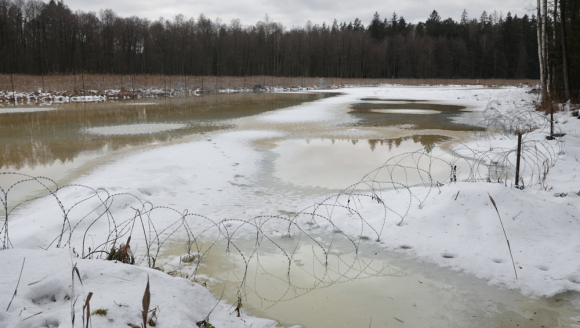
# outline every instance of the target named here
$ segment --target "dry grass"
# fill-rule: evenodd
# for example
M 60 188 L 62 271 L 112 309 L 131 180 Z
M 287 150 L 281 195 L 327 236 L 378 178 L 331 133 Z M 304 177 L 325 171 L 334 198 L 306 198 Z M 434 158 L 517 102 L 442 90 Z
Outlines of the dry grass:
M 121 243 L 121 244 L 117 249 L 114 245 L 111 249 L 107 258 L 107 260 L 114 261 L 119 261 L 123 263 L 130 264 L 135 264 L 135 258 L 129 244 L 132 237 L 129 236 L 126 244 Z
M 496 211 L 497 212 L 504 235 L 508 248 L 511 258 L 515 275 L 516 279 L 518 279 L 517 273 L 514 260 L 513 261 L 513 257 L 510 244 L 504 227 L 503 222 L 501 219 L 501 217 L 495 201 L 489 193 L 488 194 L 490 201 L 491 199 L 492 204 Z
M 154 75 L 112 75 L 83 74 L 79 75 L 52 75 L 44 76 L 22 75 L 0 75 L 0 99 L 8 100 L 12 99 L 8 94 L 13 90 L 17 93 L 24 93 L 30 95 L 37 95 L 41 93 L 48 93 L 59 96 L 111 96 L 127 98 L 141 97 L 145 95 L 168 96 L 179 94 L 185 95 L 190 94 L 197 90 L 201 90 L 205 93 L 214 93 L 222 90 L 251 91 L 255 85 L 259 85 L 263 88 L 303 89 L 326 88 L 334 88 L 352 86 L 368 86 L 382 84 L 392 84 L 413 86 L 426 85 L 472 85 L 495 86 L 518 86 L 522 85 L 533 86 L 538 84 L 540 80 L 524 79 L 520 80 L 502 79 L 370 79 L 318 78 L 293 77 L 255 76 L 244 77 L 212 76 L 176 76 Z

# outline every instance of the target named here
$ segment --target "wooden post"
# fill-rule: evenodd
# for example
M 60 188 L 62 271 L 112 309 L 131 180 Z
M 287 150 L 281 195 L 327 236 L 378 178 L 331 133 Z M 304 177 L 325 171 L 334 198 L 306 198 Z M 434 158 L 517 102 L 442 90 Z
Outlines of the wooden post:
M 518 129 L 518 141 L 517 152 L 516 169 L 515 186 L 517 187 L 519 186 L 520 170 L 521 149 L 522 136 L 520 131 Z
M 82 100 L 86 101 L 85 86 L 84 81 L 84 72 L 82 75 L 82 82 L 83 94 L 83 98 L 85 98 L 85 99 Z
M 204 88 L 204 78 L 202 75 L 202 83 L 201 92 L 203 98 Z
M 42 77 L 42 92 L 45 93 L 44 80 L 43 74 L 41 77 Z
M 184 76 L 185 90 L 186 100 L 188 95 L 187 86 L 187 79 L 185 74 Z
M 550 133 L 550 140 L 554 139 L 553 131 L 554 129 L 554 124 L 553 109 L 554 105 L 550 103 L 550 112 L 551 110 L 550 119 L 551 126 Z

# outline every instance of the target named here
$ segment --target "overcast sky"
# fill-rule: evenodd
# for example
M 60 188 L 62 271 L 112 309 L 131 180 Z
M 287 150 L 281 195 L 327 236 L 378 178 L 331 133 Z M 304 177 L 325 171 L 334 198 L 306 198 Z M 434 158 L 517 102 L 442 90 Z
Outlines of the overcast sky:
M 154 20 L 160 17 L 170 19 L 179 14 L 196 18 L 202 13 L 213 20 L 218 17 L 225 23 L 229 23 L 232 19 L 239 18 L 243 25 L 254 24 L 268 14 L 271 20 L 282 23 L 285 27 L 302 26 L 309 20 L 314 24 L 331 23 L 335 18 L 340 22 L 352 21 L 357 17 L 367 26 L 376 10 L 383 17 L 391 17 L 393 12 L 403 16 L 409 22 L 424 21 L 433 10 L 437 10 L 440 16 L 444 19 L 450 17 L 458 21 L 465 8 L 470 18 L 479 18 L 484 10 L 491 14 L 494 10 L 501 11 L 505 15 L 509 12 L 520 17 L 526 14 L 531 15 L 530 11 L 532 0 L 348 0 L 161 0 L 102 0 L 98 1 L 90 0 L 64 0 L 66 4 L 73 10 L 93 11 L 97 12 L 101 9 L 112 9 L 121 17 L 135 16 L 143 17 Z

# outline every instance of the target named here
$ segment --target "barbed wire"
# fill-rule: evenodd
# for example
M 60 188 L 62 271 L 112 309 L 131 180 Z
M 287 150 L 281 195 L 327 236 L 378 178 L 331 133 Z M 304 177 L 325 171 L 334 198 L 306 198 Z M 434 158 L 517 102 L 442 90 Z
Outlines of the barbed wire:
M 367 240 L 381 241 L 384 230 L 391 224 L 403 224 L 413 206 L 422 207 L 431 194 L 440 190 L 445 185 L 461 182 L 507 183 L 513 174 L 516 163 L 517 146 L 514 140 L 514 131 L 523 132 L 520 169 L 522 179 L 528 186 L 542 183 L 547 173 L 545 168 L 555 166 L 559 154 L 564 149 L 564 137 L 546 140 L 551 123 L 545 116 L 525 108 L 518 108 L 502 113 L 499 109 L 500 104 L 492 101 L 488 105 L 479 126 L 489 143 L 497 142 L 501 145 L 484 148 L 461 143 L 445 151 L 431 147 L 390 157 L 383 165 L 368 173 L 356 183 L 297 212 L 283 215 L 261 215 L 245 219 L 237 216 L 219 219 L 166 206 L 159 206 L 130 193 L 113 193 L 105 189 L 76 184 L 60 186 L 50 178 L 14 172 L 0 173 L 18 180 L 8 186 L 0 186 L 0 194 L 4 212 L 0 236 L 3 249 L 14 247 L 9 228 L 16 213 L 25 214 L 32 202 L 42 202 L 42 208 L 56 207 L 63 219 L 57 231 L 42 247 L 70 248 L 81 258 L 105 258 L 121 245 L 133 239 L 135 264 L 152 266 L 170 243 L 179 242 L 185 245 L 186 257 L 191 257 L 192 277 L 196 276 L 199 268 L 215 246 L 221 243 L 225 244 L 225 253 L 236 255 L 243 262 L 244 271 L 240 286 L 247 286 L 247 276 L 250 264 L 254 259 L 261 271 L 267 272 L 258 259 L 264 248 L 278 252 L 287 260 L 286 277 L 271 273 L 277 279 L 286 279 L 289 284 L 287 291 L 278 299 L 262 298 L 271 305 L 297 297 L 311 290 L 368 276 L 368 264 L 355 269 L 352 261 L 368 261 L 358 257 L 361 243 Z M 291 281 L 292 264 L 299 248 L 303 244 L 311 245 L 316 264 L 324 268 L 322 278 L 314 275 L 314 285 L 307 287 L 294 285 Z M 337 240 L 350 247 L 355 259 L 343 266 L 344 271 L 336 271 L 328 267 L 331 247 Z M 26 184 L 33 184 L 44 192 L 14 203 L 9 198 L 15 189 Z M 323 227 L 331 231 L 330 242 L 322 241 L 312 230 Z M 374 271 L 373 275 L 404 275 L 401 271 L 385 267 Z M 259 295 L 256 285 L 250 285 L 248 290 Z M 353 221 L 359 228 L 353 231 Z

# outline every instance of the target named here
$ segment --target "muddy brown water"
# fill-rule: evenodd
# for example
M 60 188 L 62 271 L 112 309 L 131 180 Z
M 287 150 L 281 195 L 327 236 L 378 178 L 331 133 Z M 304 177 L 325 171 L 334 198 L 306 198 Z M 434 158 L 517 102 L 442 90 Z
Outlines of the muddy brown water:
M 467 111 L 467 107 L 455 105 L 430 103 L 402 103 L 398 104 L 388 103 L 381 104 L 377 103 L 358 103 L 350 106 L 351 110 L 349 113 L 360 120 L 352 125 L 355 126 L 369 126 L 378 127 L 403 126 L 408 129 L 419 130 L 424 130 L 428 129 L 433 130 L 460 131 L 476 131 L 481 129 L 468 124 L 457 123 L 452 119 Z M 426 114 L 432 111 L 437 115 L 418 115 L 412 111 L 422 112 Z
M 474 278 L 408 259 L 404 249 L 386 250 L 364 240 L 359 254 L 354 254 L 350 245 L 335 241 L 326 261 L 322 249 L 311 243 L 302 242 L 290 248 L 289 240 L 275 240 L 287 253 L 276 247 L 264 245 L 246 264 L 235 252 L 226 253 L 227 242 L 218 242 L 204 258 L 194 277 L 200 283 L 207 282 L 209 288 L 218 298 L 224 290 L 224 299 L 235 306 L 240 293 L 244 312 L 276 320 L 284 326 L 299 324 L 307 327 L 383 327 L 387 326 L 430 327 L 568 327 L 580 324 L 580 310 L 576 307 L 578 295 L 565 293 L 549 298 L 529 298 L 518 292 L 496 288 Z M 35 107 L 28 105 L 0 111 L 0 172 L 14 171 L 53 178 L 62 184 L 120 155 L 131 155 L 131 151 L 170 144 L 202 133 L 239 128 L 239 120 L 246 120 L 244 128 L 272 128 L 264 123 L 252 122 L 252 116 L 318 99 L 327 95 L 295 94 L 243 94 L 188 99 L 146 100 L 139 102 L 110 102 L 94 104 L 57 104 L 53 110 L 34 111 Z M 292 124 L 278 124 L 275 128 L 288 133 L 288 137 L 262 140 L 255 143 L 256 148 L 265 152 L 263 178 L 257 182 L 280 192 L 300 190 L 303 194 L 319 196 L 353 183 L 394 155 L 425 148 L 434 152 L 444 152 L 442 145 L 466 138 L 474 128 L 470 125 L 456 123 L 453 119 L 470 109 L 461 106 L 443 104 L 420 100 L 366 98 L 361 100 L 373 103 L 353 103 L 347 112 L 360 120 L 356 123 L 344 126 L 327 126 L 327 122 L 311 123 L 302 131 Z M 161 254 L 161 262 L 186 254 L 184 243 L 175 242 Z M 330 137 L 334 131 L 347 132 L 353 127 L 370 134 L 366 137 Z M 182 263 L 182 272 L 193 273 L 193 263 Z M 332 240 L 330 236 L 319 236 L 321 245 Z M 240 245 L 245 254 L 251 254 L 252 247 Z M 10 181 L 4 175 L 2 184 Z M 428 115 L 419 111 L 435 112 Z
M 139 102 L 110 102 L 89 104 L 85 103 L 59 104 L 54 106 L 54 110 L 46 110 L 46 106 L 38 107 L 41 111 L 33 111 L 33 107 L 27 106 L 25 111 L 17 111 L 13 108 L 0 108 L 0 169 L 20 169 L 26 166 L 33 168 L 39 165 L 51 165 L 56 161 L 63 163 L 74 161 L 80 154 L 92 151 L 109 152 L 124 148 L 147 144 L 172 141 L 188 135 L 233 128 L 231 120 L 242 117 L 256 115 L 264 112 L 287 107 L 325 97 L 325 94 L 256 94 L 252 93 L 176 99 Z M 138 130 L 144 124 L 164 124 L 167 129 L 150 130 L 144 129 Z M 97 128 L 101 128 L 95 133 L 91 133 Z
M 517 292 L 494 287 L 466 276 L 412 261 L 406 258 L 404 249 L 384 250 L 367 241 L 361 242 L 358 254 L 348 252 L 353 246 L 339 239 L 322 236 L 318 244 L 297 241 L 295 236 L 290 238 L 273 238 L 276 245 L 262 245 L 255 254 L 246 242 L 236 240 L 236 249 L 226 250 L 226 243 L 200 243 L 201 265 L 196 266 L 196 262 L 183 262 L 172 268 L 183 275 L 189 275 L 195 282 L 206 285 L 215 296 L 222 296 L 233 308 L 241 302 L 243 310 L 255 315 L 275 320 L 285 327 L 300 325 L 307 328 L 320 327 L 385 327 L 398 326 L 421 327 L 482 327 L 497 328 L 520 327 L 571 327 L 579 321 L 580 309 L 574 308 L 573 302 L 577 302 L 579 295 L 563 293 L 550 298 L 528 298 Z M 174 243 L 162 256 L 172 258 L 186 256 L 184 247 Z M 240 257 L 238 250 L 245 255 Z
M 9 208 L 31 197 L 47 194 L 47 189 L 54 190 L 57 186 L 53 181 L 62 186 L 100 166 L 123 156 L 129 156 L 132 152 L 188 140 L 206 133 L 236 128 L 234 120 L 337 95 L 322 93 L 244 93 L 240 94 L 226 94 L 189 98 L 147 99 L 136 101 L 113 101 L 93 103 L 71 103 L 36 106 L 29 104 L 13 107 L 0 107 L 0 187 L 5 188 L 23 179 L 23 175 L 7 175 L 2 173 L 15 172 L 32 176 L 46 177 L 51 180 L 40 180 L 46 187 L 36 183 L 20 184 L 10 190 Z

